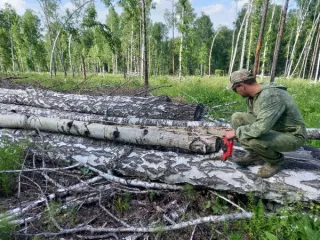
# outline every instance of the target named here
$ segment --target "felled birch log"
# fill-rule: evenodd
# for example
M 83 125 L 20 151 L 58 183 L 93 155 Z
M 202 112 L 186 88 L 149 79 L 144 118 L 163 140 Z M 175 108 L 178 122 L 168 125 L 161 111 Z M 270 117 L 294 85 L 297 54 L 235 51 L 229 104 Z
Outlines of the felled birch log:
M 187 183 L 198 186 L 244 194 L 252 193 L 262 198 L 272 200 L 278 202 L 291 201 L 313 201 L 320 202 L 320 169 L 319 160 L 312 157 L 310 152 L 302 151 L 307 159 L 301 158 L 301 153 L 297 160 L 294 153 L 293 156 L 286 156 L 286 168 L 271 178 L 263 179 L 256 176 L 259 166 L 242 168 L 230 161 L 225 162 L 209 159 L 207 155 L 185 154 L 170 151 L 166 152 L 153 150 L 148 150 L 132 146 L 79 137 L 70 136 L 59 134 L 41 133 L 41 138 L 32 131 L 0 129 L 0 138 L 6 138 L 10 141 L 15 141 L 22 140 L 27 138 L 39 145 L 44 144 L 45 148 L 45 153 L 36 152 L 39 154 L 47 154 L 48 157 L 57 161 L 68 161 L 72 160 L 83 164 L 87 164 L 106 171 L 110 170 L 128 176 L 147 179 L 164 182 L 170 184 L 178 184 Z M 214 155 L 216 159 L 220 158 L 218 153 Z
M 39 98 L 59 98 L 64 101 L 79 101 L 102 102 L 114 102 L 133 103 L 137 104 L 150 103 L 173 102 L 169 97 L 164 95 L 162 96 L 139 97 L 127 96 L 95 96 L 79 94 L 70 94 L 41 89 L 29 88 L 24 90 L 20 89 L 12 89 L 0 88 L 1 95 L 5 95 L 18 96 L 25 98 L 29 98 L 33 97 L 34 99 Z
M 128 117 L 124 118 L 118 117 L 108 117 L 100 115 L 94 114 L 79 113 L 67 111 L 26 106 L 11 104 L 6 104 L 0 103 L 0 114 L 8 115 L 16 113 L 29 115 L 32 116 L 37 116 L 53 118 L 65 119 L 94 122 L 104 124 L 132 125 L 145 126 L 156 126 L 169 127 L 182 128 L 187 129 L 192 132 L 198 132 L 204 134 L 211 134 L 219 136 L 222 136 L 224 132 L 231 129 L 231 125 L 232 124 L 218 121 L 205 122 L 207 121 L 185 121 L 162 119 L 152 119 L 146 118 Z M 307 131 L 309 139 L 320 139 L 320 129 L 314 128 L 308 128 Z
M 209 135 L 202 135 L 190 134 L 181 131 L 177 133 L 154 127 L 136 127 L 126 126 L 108 125 L 63 119 L 48 118 L 42 117 L 17 114 L 11 115 L 0 115 L 0 128 L 33 129 L 51 132 L 68 134 L 94 138 L 97 139 L 115 141 L 119 142 L 150 146 L 157 146 L 169 148 L 177 148 L 198 153 L 211 153 L 219 151 L 222 147 L 223 142 L 220 137 Z
M 25 92 L 17 92 L 12 94 L 3 92 L 2 93 L 0 88 L 0 102 L 8 104 L 16 104 L 36 107 L 61 110 L 82 113 L 97 114 L 106 116 L 123 117 L 134 116 L 143 118 L 162 119 L 185 120 L 199 120 L 203 117 L 205 110 L 203 105 L 182 103 L 164 102 L 124 102 L 98 101 L 94 97 L 88 96 L 88 99 L 81 99 L 75 100 L 70 97 L 64 98 L 62 94 L 54 95 L 47 97 L 43 97 Z

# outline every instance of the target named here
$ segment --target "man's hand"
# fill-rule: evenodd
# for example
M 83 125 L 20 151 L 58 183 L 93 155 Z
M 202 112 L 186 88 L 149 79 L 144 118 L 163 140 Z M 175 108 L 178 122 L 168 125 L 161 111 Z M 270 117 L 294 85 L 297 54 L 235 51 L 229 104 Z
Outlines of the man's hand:
M 236 138 L 235 131 L 233 130 L 229 130 L 231 131 L 226 131 L 223 136 L 227 138 L 227 139 L 231 139 Z

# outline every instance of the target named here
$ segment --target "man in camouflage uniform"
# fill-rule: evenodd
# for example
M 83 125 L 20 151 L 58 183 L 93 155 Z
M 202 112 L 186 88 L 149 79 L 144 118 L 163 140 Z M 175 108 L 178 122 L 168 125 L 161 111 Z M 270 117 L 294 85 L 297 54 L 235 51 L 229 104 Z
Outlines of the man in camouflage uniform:
M 302 117 L 294 100 L 291 95 L 287 92 L 285 87 L 278 85 L 274 83 L 262 84 L 257 83 L 255 77 L 247 70 L 243 69 L 232 73 L 230 79 L 230 84 L 227 86 L 246 99 L 248 108 L 246 113 L 237 112 L 232 115 L 232 125 L 234 130 L 225 132 L 225 135 L 228 139 L 237 138 L 240 143 L 248 152 L 243 158 L 235 159 L 236 163 L 242 166 L 265 164 L 258 170 L 258 176 L 265 178 L 271 177 L 282 169 L 284 162 L 284 155 L 280 152 L 287 152 L 296 150 L 303 145 L 307 137 L 306 128 Z

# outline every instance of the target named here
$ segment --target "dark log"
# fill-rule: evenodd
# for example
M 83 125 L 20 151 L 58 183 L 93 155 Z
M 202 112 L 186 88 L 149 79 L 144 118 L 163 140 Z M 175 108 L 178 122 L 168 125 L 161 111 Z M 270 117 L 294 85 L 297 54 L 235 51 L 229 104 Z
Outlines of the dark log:
M 64 98 L 64 94 L 57 93 L 56 96 L 51 92 L 49 97 L 35 94 L 33 90 L 30 92 L 22 90 L 17 90 L 11 94 L 9 90 L 5 89 L 0 89 L 0 102 L 7 104 L 16 104 L 50 109 L 54 109 L 75 112 L 103 115 L 106 117 L 122 117 L 135 116 L 141 118 L 162 119 L 185 120 L 189 121 L 200 120 L 203 116 L 205 110 L 203 106 L 195 104 L 164 102 L 137 102 L 139 103 L 131 102 L 120 102 L 98 101 L 97 102 L 96 97 L 87 96 L 86 100 L 79 98 L 75 100 L 68 96 Z
M 86 138 L 55 134 L 41 133 L 41 137 L 33 131 L 0 129 L 0 135 L 2 139 L 6 137 L 11 141 L 16 141 L 28 138 L 39 146 L 44 142 L 45 152 L 40 153 L 46 155 L 51 159 L 58 161 L 68 161 L 72 160 L 84 164 L 88 164 L 105 171 L 111 170 L 124 175 L 164 182 L 170 184 L 177 184 L 188 183 L 193 185 L 228 191 L 246 195 L 250 192 L 262 198 L 272 200 L 277 202 L 308 201 L 313 201 L 320 202 L 320 164 L 319 159 L 312 157 L 310 151 L 301 150 L 293 153 L 292 156 L 286 154 L 286 168 L 271 178 L 265 179 L 257 177 L 258 166 L 242 168 L 230 161 L 224 162 L 217 160 L 209 159 L 208 155 L 185 154 L 169 151 L 148 150 L 130 145 L 118 145 L 117 143 L 94 140 Z M 212 156 L 216 159 L 220 158 L 219 153 Z M 236 149 L 236 152 L 241 152 L 241 149 Z M 35 150 L 37 154 L 40 154 L 39 150 Z

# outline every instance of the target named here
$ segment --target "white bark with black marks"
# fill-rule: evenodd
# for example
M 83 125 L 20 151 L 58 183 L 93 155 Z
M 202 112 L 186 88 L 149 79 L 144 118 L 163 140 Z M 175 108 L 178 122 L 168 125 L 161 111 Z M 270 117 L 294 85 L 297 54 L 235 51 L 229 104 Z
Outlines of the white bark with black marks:
M 135 101 L 129 98 L 127 101 L 117 102 L 106 100 L 103 97 L 67 95 L 59 93 L 50 92 L 46 95 L 46 91 L 32 90 L 16 90 L 0 89 L 0 102 L 7 104 L 17 104 L 36 107 L 74 112 L 94 114 L 103 115 L 107 117 L 122 117 L 135 116 L 141 118 L 161 119 L 184 120 L 190 121 L 202 119 L 205 109 L 200 105 L 196 104 L 180 103 L 152 101 Z M 139 99 L 137 96 L 132 99 Z M 112 99 L 113 97 L 108 98 Z
M 299 151 L 293 152 L 292 156 L 286 155 L 286 164 L 284 169 L 274 176 L 266 179 L 259 178 L 256 174 L 260 166 L 255 166 L 243 168 L 230 161 L 222 162 L 218 153 L 209 158 L 210 155 L 204 155 L 186 154 L 169 151 L 148 150 L 130 145 L 126 145 L 79 137 L 69 136 L 58 134 L 41 133 L 41 138 L 34 131 L 1 129 L 0 134 L 1 138 L 6 138 L 10 141 L 15 141 L 22 140 L 27 138 L 38 145 L 44 143 L 46 147 L 44 152 L 40 153 L 38 149 L 34 151 L 38 154 L 42 154 L 56 161 L 74 161 L 79 163 L 97 168 L 104 171 L 111 171 L 127 176 L 159 181 L 169 184 L 180 184 L 187 183 L 198 186 L 244 194 L 252 193 L 257 196 L 278 202 L 307 201 L 313 201 L 320 202 L 320 166 L 319 159 L 312 158 L 312 151 Z M 237 153 L 242 152 L 240 148 Z
M 171 129 L 167 132 L 165 128 L 155 127 L 138 127 L 130 126 L 108 125 L 63 119 L 48 118 L 36 116 L 32 116 L 17 114 L 12 115 L 0 115 L 0 127 L 3 128 L 26 129 L 33 129 L 43 131 L 81 136 L 88 137 L 96 139 L 113 141 L 149 146 L 156 146 L 170 148 L 177 148 L 198 153 L 211 153 L 219 151 L 222 146 L 222 139 L 213 135 L 201 135 L 195 132 L 182 131 L 181 129 Z
M 197 132 L 207 134 L 214 134 L 218 136 L 222 136 L 225 131 L 230 130 L 232 127 L 230 123 L 228 123 L 217 121 L 205 122 L 207 121 L 185 121 L 162 119 L 154 119 L 131 117 L 122 118 L 120 117 L 107 117 L 102 115 L 81 113 L 64 111 L 26 106 L 10 104 L 0 104 L 0 114 L 6 115 L 19 114 L 23 114 L 35 117 L 38 116 L 43 117 L 84 121 L 92 123 L 96 123 L 114 125 L 116 124 L 121 125 L 154 126 L 167 127 L 183 128 L 189 131 Z M 320 128 L 307 128 L 308 139 L 320 139 Z

